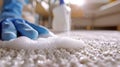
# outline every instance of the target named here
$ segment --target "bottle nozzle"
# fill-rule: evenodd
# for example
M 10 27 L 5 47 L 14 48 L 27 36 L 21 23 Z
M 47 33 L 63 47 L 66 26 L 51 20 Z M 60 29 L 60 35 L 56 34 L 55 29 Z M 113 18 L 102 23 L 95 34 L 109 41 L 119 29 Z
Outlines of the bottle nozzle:
M 65 4 L 64 0 L 60 0 L 60 5 Z

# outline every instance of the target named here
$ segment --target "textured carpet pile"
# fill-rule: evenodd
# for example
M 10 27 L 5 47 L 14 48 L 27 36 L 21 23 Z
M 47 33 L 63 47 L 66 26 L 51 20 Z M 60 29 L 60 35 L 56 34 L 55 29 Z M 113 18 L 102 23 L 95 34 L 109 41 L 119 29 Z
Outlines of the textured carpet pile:
M 120 67 L 120 32 L 114 31 L 72 31 L 74 32 L 64 33 L 63 33 L 57 35 L 63 37 L 65 36 L 76 39 L 81 40 L 83 40 L 88 46 L 84 47 L 86 48 L 74 49 L 70 49 L 72 48 L 67 49 L 63 48 L 49 49 L 29 50 L 22 50 L 24 49 L 19 50 L 4 48 L 0 48 L 0 67 Z

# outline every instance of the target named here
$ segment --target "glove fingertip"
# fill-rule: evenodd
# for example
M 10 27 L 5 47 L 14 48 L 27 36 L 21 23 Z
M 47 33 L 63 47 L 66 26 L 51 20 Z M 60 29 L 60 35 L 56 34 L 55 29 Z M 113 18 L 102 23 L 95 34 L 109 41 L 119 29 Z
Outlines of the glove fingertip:
M 17 38 L 16 34 L 12 32 L 3 32 L 2 35 L 2 40 L 5 41 L 9 41 L 9 40 Z
M 1 39 L 5 41 L 6 41 L 17 38 L 17 34 L 15 33 L 17 33 L 14 25 L 12 22 L 13 21 L 10 21 L 7 19 L 1 23 L 1 29 L 2 27 L 1 32 Z
M 38 37 L 38 32 L 28 24 L 24 22 L 26 21 L 23 20 L 16 20 L 14 23 L 16 28 L 20 35 L 20 36 L 24 36 L 28 37 L 32 39 L 37 39 Z

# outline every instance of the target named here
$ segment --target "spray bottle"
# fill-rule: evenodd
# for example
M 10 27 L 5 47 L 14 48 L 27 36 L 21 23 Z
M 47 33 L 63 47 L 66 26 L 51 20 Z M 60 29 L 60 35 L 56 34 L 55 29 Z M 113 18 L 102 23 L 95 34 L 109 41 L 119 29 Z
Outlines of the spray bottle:
M 71 11 L 70 7 L 65 4 L 64 0 L 60 0 L 60 5 L 54 8 L 53 11 L 53 15 L 54 15 L 52 27 L 54 32 L 66 32 L 70 31 L 71 25 Z

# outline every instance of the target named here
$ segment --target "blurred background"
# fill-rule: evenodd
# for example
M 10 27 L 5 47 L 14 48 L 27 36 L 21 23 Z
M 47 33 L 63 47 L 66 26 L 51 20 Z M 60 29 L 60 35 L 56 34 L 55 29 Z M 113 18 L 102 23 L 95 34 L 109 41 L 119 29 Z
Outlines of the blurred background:
M 71 30 L 120 30 L 120 0 L 65 0 L 65 4 L 71 8 L 71 25 L 70 23 Z M 59 7 L 59 0 L 31 0 L 31 3 L 30 4 L 26 4 L 24 5 L 23 14 L 23 18 L 33 23 L 37 24 L 42 25 L 50 29 L 52 29 L 52 22 L 54 17 L 53 13 L 53 9 L 57 7 L 58 5 Z M 2 4 L 2 0 L 0 0 L 0 7 Z

